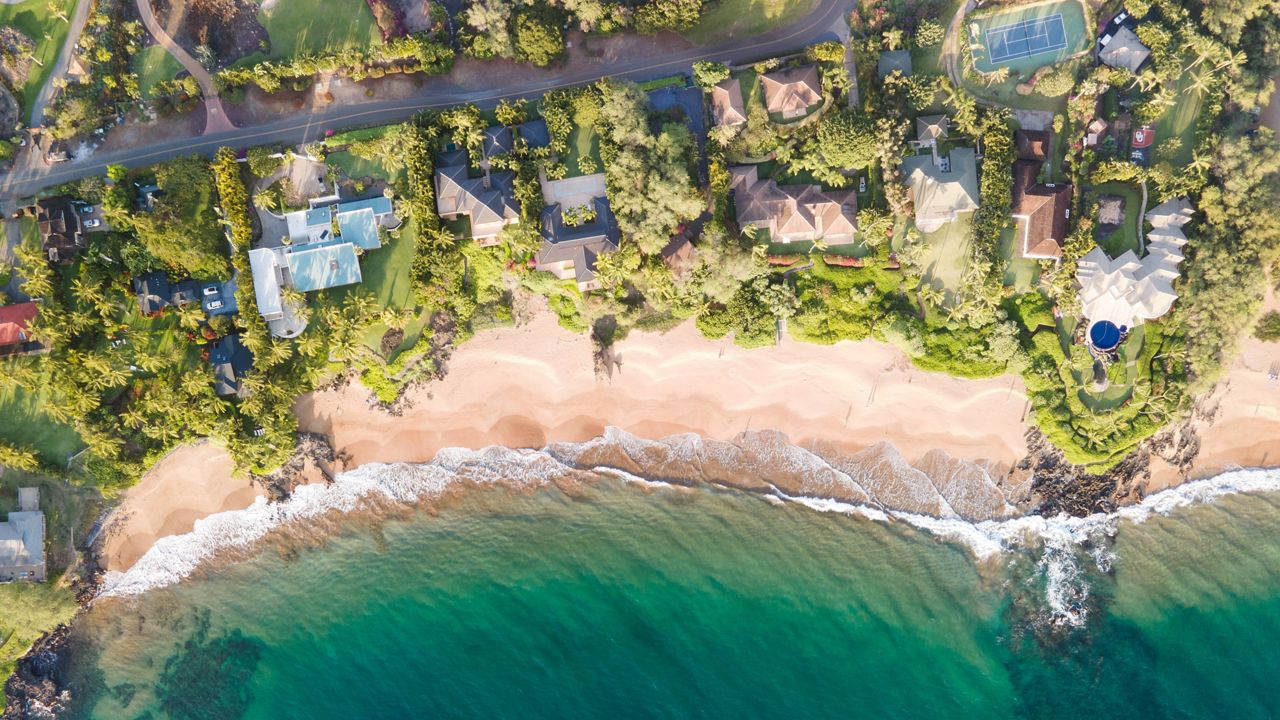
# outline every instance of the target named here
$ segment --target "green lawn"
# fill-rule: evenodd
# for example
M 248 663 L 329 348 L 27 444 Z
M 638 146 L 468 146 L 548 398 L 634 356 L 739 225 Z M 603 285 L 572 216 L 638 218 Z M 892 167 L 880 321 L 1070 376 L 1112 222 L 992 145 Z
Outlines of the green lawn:
M 359 141 L 383 138 L 398 126 L 398 124 L 389 124 L 370 127 L 359 128 L 337 133 L 327 138 L 323 142 L 325 146 L 330 148 L 344 146 Z
M 416 247 L 417 233 L 415 222 L 410 218 L 402 225 L 399 239 L 391 239 L 388 245 L 366 253 L 361 259 L 362 283 L 335 290 L 339 298 L 354 293 L 372 293 L 380 307 L 402 308 L 412 303 L 412 283 L 411 270 Z
M 393 183 L 406 174 L 402 168 L 394 172 L 388 172 L 382 164 L 376 161 L 362 158 L 345 151 L 333 153 L 326 156 L 326 164 L 341 168 L 349 178 L 356 179 L 367 177 L 385 180 Z
M 1014 247 L 1015 233 L 1014 228 L 1006 228 L 1001 234 L 1001 250 L 1008 262 L 1003 281 L 1005 286 L 1014 288 L 1016 292 L 1023 293 L 1033 291 L 1040 275 L 1040 266 L 1038 261 L 1031 259 L 1018 257 Z
M 565 159 L 569 177 L 575 177 L 604 171 L 599 152 L 599 137 L 593 129 L 575 126 L 570 135 L 568 143 L 568 155 Z M 595 170 L 591 173 L 582 172 L 577 161 L 584 155 L 589 155 L 595 162 Z
M 1181 138 L 1181 147 L 1173 159 L 1175 165 L 1185 165 L 1191 161 L 1194 147 L 1196 122 L 1203 104 L 1203 93 L 1190 89 L 1193 81 L 1191 74 L 1187 73 L 1179 77 L 1175 87 L 1177 100 L 1157 121 L 1155 126 L 1157 149 L 1159 144 L 1172 137 Z
M 922 260 L 924 268 L 924 282 L 932 285 L 946 294 L 948 304 L 960 287 L 968 257 L 969 231 L 972 220 L 972 213 L 961 213 L 955 221 L 949 222 L 935 232 L 922 234 L 928 248 Z
M 803 19 L 817 4 L 817 0 L 718 0 L 710 4 L 697 25 L 682 34 L 696 43 L 707 44 L 758 34 L 770 29 Z
M 47 399 L 47 376 L 40 392 L 32 394 L 17 387 L 0 385 L 0 417 L 4 417 L 4 422 L 0 422 L 0 440 L 18 446 L 33 447 L 45 462 L 61 465 L 84 446 L 77 432 L 70 427 L 51 419 L 42 409 Z M 0 361 L 0 372 L 4 372 L 10 363 L 34 363 L 32 357 Z
M 139 88 L 144 98 L 150 98 L 155 84 L 161 81 L 174 79 L 182 68 L 181 64 L 159 45 L 153 45 L 142 50 L 134 56 L 133 67 L 138 76 Z
M 0 4 L 0 25 L 14 26 L 31 40 L 35 47 L 35 56 L 39 63 L 33 63 L 27 81 L 21 89 L 21 100 L 24 113 L 29 113 L 34 100 L 54 67 L 58 55 L 69 29 L 69 23 L 50 11 L 51 4 L 64 11 L 65 17 L 70 18 L 76 6 L 77 0 L 26 0 L 17 4 Z
M 1090 192 L 1100 195 L 1115 195 L 1124 198 L 1125 217 L 1123 225 L 1108 237 L 1098 239 L 1099 246 L 1113 259 L 1127 250 L 1138 251 L 1138 223 L 1142 221 L 1139 215 L 1141 207 L 1141 189 L 1130 184 L 1119 182 L 1112 182 L 1092 187 Z
M 1025 78 L 1013 75 L 1007 80 L 989 86 L 981 82 L 974 82 L 967 78 L 962 78 L 964 89 L 977 98 L 992 100 L 1011 107 L 1036 110 L 1046 110 L 1058 113 L 1065 111 L 1067 100 L 1069 93 L 1056 97 L 1049 97 L 1034 91 L 1029 95 L 1021 95 L 1016 92 L 1016 86 L 1031 75 L 1027 72 Z M 1076 67 L 1077 73 L 1083 60 L 1073 60 L 1068 63 Z
M 964 19 L 966 37 L 982 48 L 975 49 L 973 58 L 976 68 L 983 73 L 993 72 L 997 67 L 1008 67 L 1012 71 L 1028 74 L 1041 67 L 1059 62 L 1076 53 L 1087 49 L 1092 41 L 1092 34 L 1089 30 L 1084 5 L 1078 0 L 1064 0 L 1060 2 L 1037 3 L 1016 8 L 974 13 Z M 1019 22 L 1049 17 L 1054 15 L 1061 15 L 1066 38 L 1066 46 L 1056 50 L 1036 53 L 1026 57 L 1020 57 L 994 62 L 990 60 L 987 34 L 989 30 Z M 970 31 L 975 24 L 979 27 L 975 37 Z
M 305 53 L 321 54 L 334 52 L 348 48 L 366 48 L 384 44 L 370 9 L 364 0 L 278 0 L 271 9 L 259 11 L 259 21 L 268 31 L 270 42 L 270 58 L 292 57 Z

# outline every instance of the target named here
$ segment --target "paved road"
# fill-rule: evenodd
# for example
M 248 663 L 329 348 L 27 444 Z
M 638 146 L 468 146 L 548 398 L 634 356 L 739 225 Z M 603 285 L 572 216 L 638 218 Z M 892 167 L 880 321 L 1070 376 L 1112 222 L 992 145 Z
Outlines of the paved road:
M 151 0 L 136 0 L 136 5 L 143 24 L 160 45 L 186 69 L 197 81 L 201 89 L 207 118 L 204 133 L 209 134 L 231 131 L 236 128 L 227 116 L 219 99 L 215 83 L 207 70 L 178 44 L 154 16 Z
M 70 27 L 52 71 L 34 101 L 30 110 L 30 125 L 35 126 L 42 125 L 45 110 L 56 92 L 54 82 L 55 78 L 65 78 L 76 45 L 88 19 L 92 0 L 79 0 L 70 21 Z
M 294 145 L 321 139 L 325 130 L 401 121 L 424 109 L 446 107 L 470 101 L 488 107 L 505 98 L 535 98 L 554 88 L 583 84 L 607 76 L 640 80 L 687 71 L 694 60 L 709 59 L 730 63 L 744 63 L 795 50 L 807 45 L 837 37 L 833 31 L 851 5 L 851 0 L 821 0 L 813 12 L 796 23 L 752 37 L 715 46 L 693 48 L 654 59 L 622 59 L 587 72 L 569 73 L 541 83 L 501 84 L 479 91 L 433 92 L 433 81 L 427 81 L 421 97 L 398 100 L 374 101 L 312 113 L 284 117 L 265 124 L 191 138 L 180 138 L 137 148 L 98 154 L 83 160 L 13 171 L 0 182 L 0 201 L 29 196 L 43 188 L 87 176 L 102 174 L 109 163 L 130 167 L 142 166 L 184 154 L 212 151 L 221 146 L 243 147 L 275 143 Z

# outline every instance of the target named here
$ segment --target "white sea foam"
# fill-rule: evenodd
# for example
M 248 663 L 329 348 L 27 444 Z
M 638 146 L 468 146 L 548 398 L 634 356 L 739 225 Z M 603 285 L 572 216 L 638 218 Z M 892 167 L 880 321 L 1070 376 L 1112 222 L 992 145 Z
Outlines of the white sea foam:
M 286 501 L 272 504 L 262 497 L 247 509 L 215 513 L 197 521 L 190 533 L 161 538 L 127 571 L 106 573 L 99 596 L 126 596 L 178 582 L 222 550 L 250 546 L 281 525 L 316 518 L 333 511 L 349 513 L 374 500 L 413 502 L 439 495 L 453 483 L 465 480 L 480 483 L 513 482 L 526 486 L 542 485 L 554 477 L 573 471 L 545 452 L 492 447 L 478 451 L 443 449 L 432 462 L 424 464 L 369 464 L 338 475 L 330 485 L 300 485 Z
M 554 478 L 580 469 L 574 460 L 612 443 L 632 459 L 643 457 L 652 444 L 611 427 L 603 437 L 581 444 L 558 444 L 539 451 L 491 447 L 478 451 L 448 448 L 427 464 L 370 464 L 339 475 L 332 484 L 300 486 L 286 502 L 272 504 L 260 499 L 247 509 L 216 514 L 198 521 L 191 533 L 161 539 L 125 573 L 107 573 L 100 596 L 131 595 L 179 581 L 222 550 L 253 545 L 282 524 L 315 518 L 333 511 L 351 512 L 376 499 L 411 503 L 438 495 L 455 482 L 516 483 L 525 486 L 542 486 Z M 1035 552 L 1044 579 L 1046 604 L 1057 622 L 1075 625 L 1084 621 L 1083 603 L 1089 594 L 1080 559 L 1087 554 L 1102 572 L 1109 571 L 1113 557 L 1106 539 L 1118 532 L 1121 520 L 1136 523 L 1197 503 L 1209 503 L 1229 494 L 1280 491 L 1280 469 L 1240 469 L 1166 490 L 1112 513 L 1077 517 L 1023 516 L 1009 519 L 972 522 L 950 513 L 944 518 L 870 503 L 866 504 L 805 495 L 790 495 L 775 487 L 763 496 L 771 502 L 793 502 L 817 511 L 860 516 L 876 522 L 902 522 L 946 540 L 962 544 L 979 559 L 989 559 L 1017 549 Z M 808 451 L 783 452 L 770 441 L 749 459 L 782 458 L 785 473 L 805 472 L 837 478 L 843 488 L 863 487 L 849 476 Z M 733 460 L 728 447 L 690 435 L 663 440 L 673 459 L 695 462 L 712 454 L 727 462 Z M 616 468 L 590 463 L 589 471 L 647 487 L 681 487 Z

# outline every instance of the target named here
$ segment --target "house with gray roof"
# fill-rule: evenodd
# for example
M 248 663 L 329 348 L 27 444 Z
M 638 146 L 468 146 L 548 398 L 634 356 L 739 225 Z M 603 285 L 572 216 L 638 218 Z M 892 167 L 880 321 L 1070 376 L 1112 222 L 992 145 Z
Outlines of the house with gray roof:
M 583 209 L 594 215 L 589 221 L 567 222 L 564 208 L 558 203 L 550 204 L 542 211 L 541 222 L 542 245 L 535 257 L 536 269 L 549 272 L 561 279 L 573 279 L 582 292 L 600 288 L 600 284 L 595 275 L 596 258 L 601 254 L 618 250 L 619 234 L 616 221 L 606 198 L 595 197 L 588 208 L 571 208 L 571 215 L 581 217 Z
M 533 119 L 525 122 L 516 127 L 517 134 L 526 144 L 530 148 L 535 148 L 549 147 L 551 141 L 548 128 L 544 119 Z
M 238 335 L 228 335 L 211 343 L 208 348 L 208 358 L 213 370 L 215 392 L 220 396 L 245 396 L 245 388 L 240 381 L 253 366 L 253 355 L 239 340 Z
M 46 577 L 46 565 L 44 549 L 45 519 L 39 508 L 39 489 L 34 487 L 18 488 L 18 510 L 9 514 L 6 522 L 0 524 L 0 584 L 21 580 L 43 583 Z
M 730 77 L 716 85 L 709 90 L 709 101 L 712 119 L 715 126 L 737 126 L 746 123 L 748 119 L 739 79 L 735 77 Z
M 757 165 L 731 167 L 731 188 L 739 227 L 751 227 L 767 233 L 769 242 L 782 243 L 822 241 L 826 245 L 849 244 L 855 242 L 856 224 L 856 196 L 851 191 L 827 191 L 817 185 L 807 184 L 780 185 L 771 178 L 759 178 Z
M 1099 39 L 1100 48 L 1098 55 L 1099 60 L 1109 66 L 1126 69 L 1135 74 L 1152 53 L 1140 40 L 1134 31 L 1124 25 L 1120 25 L 1114 29 L 1102 35 Z
M 514 173 L 485 170 L 481 177 L 471 177 L 466 152 L 459 150 L 441 154 L 435 177 L 437 210 L 442 219 L 451 220 L 465 216 L 470 220 L 471 236 L 482 246 L 496 245 L 502 228 L 520 221 L 520 207 L 514 196 Z
M 139 310 L 142 315 L 149 316 L 159 315 L 165 308 L 172 306 L 180 307 L 198 300 L 200 296 L 200 284 L 193 280 L 187 279 L 172 283 L 164 271 L 151 271 L 134 277 L 132 281 L 132 286 L 138 300 Z
M 947 156 L 917 155 L 906 158 L 902 161 L 901 170 L 908 186 L 908 194 L 914 205 L 916 226 L 923 232 L 931 232 L 940 228 L 945 223 L 956 219 L 960 213 L 975 211 L 979 206 L 979 196 L 975 150 L 971 148 L 953 148 Z

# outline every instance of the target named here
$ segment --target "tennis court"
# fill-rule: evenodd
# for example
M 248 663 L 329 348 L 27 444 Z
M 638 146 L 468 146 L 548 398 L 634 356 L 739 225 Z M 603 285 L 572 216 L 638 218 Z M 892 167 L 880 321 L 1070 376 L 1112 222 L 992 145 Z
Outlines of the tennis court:
M 1049 17 L 1022 21 L 987 29 L 986 36 L 991 62 L 996 63 L 1005 63 L 1011 60 L 1032 57 L 1043 53 L 1056 52 L 1067 47 L 1065 28 L 1061 14 L 1055 14 Z
M 966 18 L 973 49 L 972 57 L 978 72 L 989 73 L 1000 67 L 1008 67 L 1011 71 L 1029 73 L 1043 66 L 1057 63 L 1089 49 L 1091 41 L 1083 5 L 1077 0 L 1062 0 L 1058 2 L 1040 2 L 1016 8 L 977 12 Z

